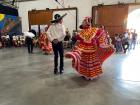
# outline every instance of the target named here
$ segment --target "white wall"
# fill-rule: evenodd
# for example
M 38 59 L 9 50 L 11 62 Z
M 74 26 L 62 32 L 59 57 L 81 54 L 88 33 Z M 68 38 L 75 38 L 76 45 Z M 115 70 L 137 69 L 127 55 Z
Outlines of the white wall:
M 49 8 L 52 9 L 57 8 L 57 5 L 59 8 L 63 8 L 59 5 L 58 5 L 59 4 L 54 1 L 56 0 L 39 0 L 35 1 L 23 2 L 19 3 L 19 15 L 21 16 L 22 20 L 22 30 L 24 31 L 28 31 L 29 27 L 28 26 L 28 11 L 34 9 L 38 10 L 41 9 Z M 68 7 L 70 4 L 70 7 L 77 7 L 78 9 L 78 27 L 81 23 L 82 19 L 86 16 L 91 16 L 92 4 L 92 0 L 64 0 L 65 1 L 64 3 L 65 7 Z M 62 3 L 61 1 L 63 0 L 58 0 L 59 1 Z M 68 21 L 70 22 L 69 19 Z

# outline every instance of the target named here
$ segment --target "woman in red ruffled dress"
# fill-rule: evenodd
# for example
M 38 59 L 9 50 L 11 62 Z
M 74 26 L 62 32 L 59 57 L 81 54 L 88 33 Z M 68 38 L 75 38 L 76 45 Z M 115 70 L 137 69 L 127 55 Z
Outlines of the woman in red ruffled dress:
M 100 28 L 91 27 L 91 19 L 90 17 L 86 17 L 83 21 L 81 26 L 79 27 L 82 29 L 78 35 L 76 36 L 77 40 L 76 44 L 72 52 L 68 52 L 65 54 L 66 58 L 72 58 L 72 65 L 76 70 L 79 74 L 87 79 L 93 80 L 91 79 L 98 77 L 101 73 L 102 75 L 102 65 L 104 61 L 105 60 L 111 55 L 113 54 L 115 50 L 111 44 L 106 43 L 106 34 L 105 30 L 104 30 Z
M 40 47 L 45 54 L 52 54 L 52 45 L 50 41 L 48 40 L 46 32 L 42 32 L 40 35 L 39 40 Z M 47 31 L 48 27 L 47 28 L 46 26 L 45 31 Z

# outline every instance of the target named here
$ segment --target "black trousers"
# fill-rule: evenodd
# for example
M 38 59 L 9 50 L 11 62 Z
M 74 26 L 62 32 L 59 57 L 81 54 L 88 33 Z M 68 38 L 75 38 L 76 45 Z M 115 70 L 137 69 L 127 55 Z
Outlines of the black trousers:
M 32 44 L 27 44 L 28 52 L 29 53 L 33 53 L 33 44 L 31 43 Z
M 26 37 L 26 41 L 25 39 L 27 45 L 28 51 L 28 53 L 33 53 L 33 48 L 34 44 L 33 43 L 33 39 L 30 37 Z
M 122 46 L 125 53 L 127 49 L 128 51 L 129 47 L 129 42 L 126 42 L 122 44 Z
M 64 63 L 64 54 L 63 43 L 61 42 L 59 42 L 56 44 L 52 42 L 52 44 L 54 55 L 54 70 L 58 71 L 57 70 L 58 64 L 58 58 L 60 55 L 60 67 L 59 65 L 60 73 L 63 69 Z

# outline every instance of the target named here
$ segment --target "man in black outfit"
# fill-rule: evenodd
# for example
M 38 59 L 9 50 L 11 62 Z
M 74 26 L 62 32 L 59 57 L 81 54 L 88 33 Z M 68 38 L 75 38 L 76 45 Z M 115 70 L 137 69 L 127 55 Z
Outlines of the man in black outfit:
M 66 17 L 66 14 L 65 14 L 62 16 L 59 15 L 59 14 L 55 14 L 57 15 L 54 15 L 54 19 L 56 19 L 51 21 L 52 23 L 52 25 L 48 28 L 47 32 L 48 38 L 52 43 L 53 50 L 54 54 L 54 74 L 57 74 L 58 72 L 58 67 L 57 69 L 58 63 L 58 56 L 60 56 L 60 67 L 59 65 L 60 74 L 62 74 L 64 70 L 64 55 L 63 44 L 62 40 L 63 42 L 65 35 L 66 37 L 66 33 L 64 25 L 62 23 L 63 21 L 62 20 L 65 15 Z
M 33 53 L 33 49 L 34 45 L 33 41 L 33 37 L 36 36 L 36 32 L 31 30 L 25 34 L 29 34 L 29 35 L 26 35 L 26 37 L 25 41 L 28 49 L 28 53 Z M 32 35 L 34 36 L 30 36 L 31 33 L 31 35 L 34 34 Z
M 33 38 L 32 38 L 28 36 L 26 38 L 26 42 L 28 50 L 28 53 L 33 53 Z

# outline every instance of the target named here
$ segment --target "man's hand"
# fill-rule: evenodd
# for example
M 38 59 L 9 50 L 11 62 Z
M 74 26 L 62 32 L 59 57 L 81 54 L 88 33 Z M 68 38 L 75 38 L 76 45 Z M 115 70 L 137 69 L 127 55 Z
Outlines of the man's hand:
M 57 44 L 59 42 L 58 39 L 54 39 L 53 42 L 55 44 Z

